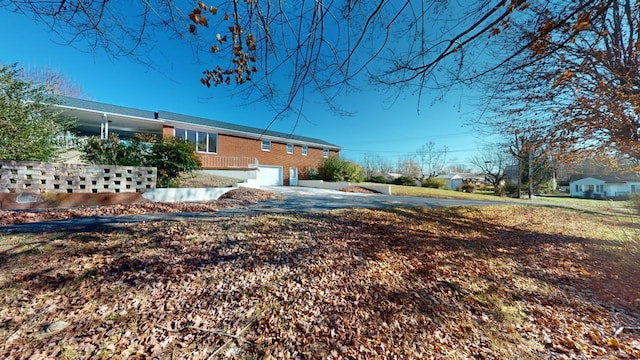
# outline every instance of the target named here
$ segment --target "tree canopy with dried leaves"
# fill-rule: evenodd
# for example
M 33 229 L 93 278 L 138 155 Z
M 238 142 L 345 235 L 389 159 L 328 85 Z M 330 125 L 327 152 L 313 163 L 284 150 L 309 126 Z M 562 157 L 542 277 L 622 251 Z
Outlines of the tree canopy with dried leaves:
M 493 110 L 501 115 L 502 121 L 486 120 L 503 131 L 513 134 L 513 128 L 528 129 L 535 128 L 539 134 L 538 141 L 550 144 L 560 153 L 567 154 L 585 153 L 595 156 L 604 156 L 609 159 L 615 154 L 627 159 L 640 160 L 640 74 L 638 70 L 640 63 L 640 3 L 628 0 L 620 1 L 581 1 L 570 4 L 560 10 L 556 7 L 536 7 L 532 10 L 538 15 L 530 21 L 537 27 L 522 28 L 520 37 L 534 41 L 529 47 L 507 70 L 492 78 L 489 84 Z
M 320 95 L 333 110 L 339 110 L 337 98 L 348 88 L 365 86 L 366 81 L 405 94 L 416 94 L 418 107 L 424 96 L 436 97 L 451 87 L 489 84 L 489 94 L 508 122 L 537 120 L 547 131 L 548 138 L 569 151 L 601 148 L 624 153 L 635 158 L 640 157 L 638 143 L 638 32 L 639 6 L 636 1 L 594 0 L 564 1 L 538 0 L 490 0 L 457 2 L 440 0 L 302 1 L 292 5 L 285 2 L 238 0 L 209 3 L 199 1 L 186 6 L 172 0 L 132 2 L 125 7 L 105 0 L 77 1 L 0 0 L 0 4 L 43 21 L 73 45 L 105 48 L 115 55 L 141 55 L 161 43 L 160 35 L 170 39 L 176 37 L 191 45 L 203 64 L 203 73 L 199 81 L 206 86 L 231 85 L 253 100 L 269 100 L 282 113 L 300 108 L 308 94 Z M 500 117 L 490 120 L 501 125 Z

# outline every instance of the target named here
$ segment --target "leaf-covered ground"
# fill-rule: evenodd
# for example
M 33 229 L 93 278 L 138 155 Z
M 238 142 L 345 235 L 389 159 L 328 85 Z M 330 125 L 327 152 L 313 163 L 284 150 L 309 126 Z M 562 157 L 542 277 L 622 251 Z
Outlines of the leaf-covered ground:
M 372 194 L 380 194 L 380 192 L 368 189 L 363 187 L 357 186 L 350 186 L 339 189 L 339 191 L 353 193 Z
M 640 295 L 638 219 L 564 209 L 520 206 L 502 206 L 485 208 L 356 210 L 319 214 L 216 218 L 209 221 L 140 223 L 88 233 L 5 234 L 0 237 L 0 358 L 123 358 L 202 359 L 217 358 L 446 359 L 603 359 L 640 357 Z
M 220 187 L 230 187 L 243 181 L 237 179 L 221 176 L 213 175 L 209 175 L 197 172 L 196 173 L 182 174 L 176 181 L 178 187 L 183 188 L 197 188 Z

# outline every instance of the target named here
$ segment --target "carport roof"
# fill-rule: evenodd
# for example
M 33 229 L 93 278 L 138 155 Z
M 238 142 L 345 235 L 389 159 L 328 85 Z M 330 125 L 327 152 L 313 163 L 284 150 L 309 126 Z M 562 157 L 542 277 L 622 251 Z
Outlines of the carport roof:
M 74 109 L 91 110 L 93 111 L 107 113 L 145 118 L 152 120 L 155 119 L 155 112 L 151 111 L 109 104 L 88 100 L 64 96 L 57 96 L 60 101 L 59 107 Z

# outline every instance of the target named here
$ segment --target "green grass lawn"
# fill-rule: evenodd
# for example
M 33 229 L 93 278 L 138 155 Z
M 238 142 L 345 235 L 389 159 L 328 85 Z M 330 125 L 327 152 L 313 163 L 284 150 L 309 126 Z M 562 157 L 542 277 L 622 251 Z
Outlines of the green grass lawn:
M 479 200 L 485 200 L 513 202 L 544 204 L 562 206 L 580 209 L 604 210 L 611 209 L 632 209 L 634 204 L 630 201 L 613 201 L 572 198 L 564 194 L 558 195 L 536 196 L 530 201 L 525 193 L 520 199 L 503 196 L 498 196 L 490 192 L 477 191 L 473 193 L 465 193 L 451 190 L 427 188 L 423 187 L 394 185 L 390 185 L 392 195 L 426 197 L 452 199 Z
M 490 198 L 492 200 L 512 200 L 509 198 L 503 197 L 499 197 L 489 193 L 466 193 L 457 191 L 413 186 L 390 185 L 392 194 L 394 195 L 428 197 L 453 199 L 467 199 L 486 200 Z

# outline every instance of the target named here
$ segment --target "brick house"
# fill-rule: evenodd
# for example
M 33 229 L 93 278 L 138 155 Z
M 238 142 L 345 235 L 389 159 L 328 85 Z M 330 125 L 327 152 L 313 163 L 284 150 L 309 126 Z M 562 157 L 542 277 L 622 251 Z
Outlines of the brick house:
M 298 178 L 305 178 L 308 168 L 316 166 L 321 159 L 331 156 L 339 156 L 340 147 L 320 139 L 313 138 L 272 131 L 165 111 L 148 111 L 68 97 L 59 97 L 62 103 L 56 106 L 77 120 L 77 130 L 79 135 L 98 135 L 105 138 L 111 133 L 117 133 L 121 138 L 125 139 L 139 133 L 161 136 L 174 136 L 192 141 L 203 166 L 203 172 L 238 178 L 259 185 L 297 185 Z

